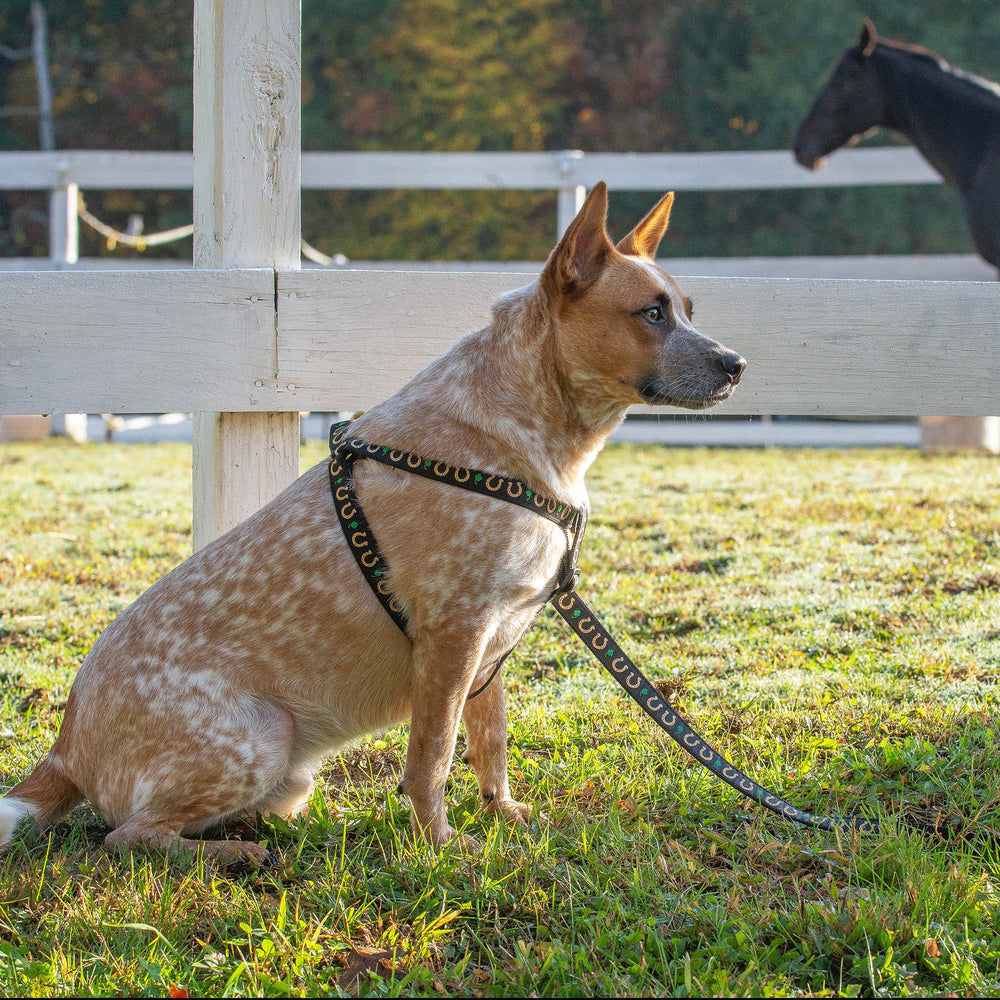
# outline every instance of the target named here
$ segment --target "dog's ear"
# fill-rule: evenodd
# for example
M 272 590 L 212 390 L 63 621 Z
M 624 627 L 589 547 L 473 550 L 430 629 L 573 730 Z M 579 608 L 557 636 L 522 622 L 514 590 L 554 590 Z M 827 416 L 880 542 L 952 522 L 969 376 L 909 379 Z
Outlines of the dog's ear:
M 592 189 L 578 213 L 549 257 L 541 277 L 541 284 L 547 293 L 556 297 L 577 295 L 585 291 L 597 280 L 614 248 L 605 228 L 607 209 L 607 186 L 602 180 Z
M 874 50 L 878 41 L 877 33 L 871 18 L 865 17 L 858 44 L 861 49 L 862 53 L 865 57 L 870 56 Z
M 637 225 L 632 231 L 619 242 L 617 249 L 623 254 L 629 256 L 640 256 L 652 260 L 662 238 L 668 227 L 671 210 L 674 199 L 674 192 L 668 192 Z

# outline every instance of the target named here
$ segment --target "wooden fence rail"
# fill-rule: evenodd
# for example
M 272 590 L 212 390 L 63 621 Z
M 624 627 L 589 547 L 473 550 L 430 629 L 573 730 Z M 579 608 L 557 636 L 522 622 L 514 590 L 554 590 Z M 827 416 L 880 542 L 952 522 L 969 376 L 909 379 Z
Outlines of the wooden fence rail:
M 302 154 L 301 181 L 302 189 L 501 189 L 552 190 L 557 192 L 557 232 L 561 234 L 578 210 L 587 189 L 602 179 L 616 190 L 747 190 L 914 183 L 940 183 L 940 178 L 912 148 L 885 147 L 842 151 L 824 169 L 810 173 L 796 165 L 789 151 L 682 153 L 584 153 L 576 149 L 542 153 L 438 152 L 315 152 Z M 74 203 L 78 189 L 192 189 L 195 172 L 193 155 L 185 152 L 59 151 L 55 152 L 0 152 L 0 190 L 52 190 L 64 208 Z M 67 232 L 62 221 L 51 229 L 50 258 L 57 264 L 75 261 L 78 252 L 75 232 Z
M 101 412 L 231 411 L 256 413 L 367 407 L 390 394 L 466 332 L 484 325 L 492 299 L 534 277 L 508 273 L 458 273 L 232 269 L 223 271 L 35 272 L 0 274 L 0 408 L 12 412 L 90 411 Z M 735 398 L 712 412 L 735 414 L 865 415 L 982 415 L 1000 409 L 1000 340 L 997 336 L 1000 296 L 999 283 L 687 278 L 684 286 L 698 301 L 699 328 L 742 353 L 750 364 Z
M 591 188 L 601 178 L 616 190 L 729 190 L 850 186 L 907 183 L 940 183 L 940 178 L 910 146 L 841 150 L 823 169 L 812 172 L 798 167 L 789 151 L 678 153 L 584 153 L 574 150 L 537 153 L 471 152 L 308 152 L 302 154 L 302 187 L 306 189 L 521 189 L 554 190 L 580 185 Z M 72 181 L 83 189 L 192 189 L 194 176 L 193 155 L 187 152 L 59 151 L 52 152 L 0 152 L 0 190 L 46 190 Z

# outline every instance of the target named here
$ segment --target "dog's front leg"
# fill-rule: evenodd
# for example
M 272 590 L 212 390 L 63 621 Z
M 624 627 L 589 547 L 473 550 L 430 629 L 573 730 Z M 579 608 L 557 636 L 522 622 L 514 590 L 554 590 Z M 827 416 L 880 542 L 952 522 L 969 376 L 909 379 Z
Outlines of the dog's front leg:
M 483 636 L 473 629 L 451 633 L 419 632 L 413 639 L 412 672 L 411 725 L 404 775 L 400 788 L 410 799 L 415 827 L 434 845 L 443 844 L 457 834 L 448 822 L 444 790 L 454 752 L 459 724 L 470 685 L 479 668 L 482 655 Z
M 507 720 L 502 676 L 497 675 L 486 689 L 465 704 L 463 715 L 467 730 L 468 748 L 465 758 L 475 771 L 486 812 L 511 822 L 524 824 L 531 812 L 531 807 L 516 801 L 510 795 L 507 766 Z

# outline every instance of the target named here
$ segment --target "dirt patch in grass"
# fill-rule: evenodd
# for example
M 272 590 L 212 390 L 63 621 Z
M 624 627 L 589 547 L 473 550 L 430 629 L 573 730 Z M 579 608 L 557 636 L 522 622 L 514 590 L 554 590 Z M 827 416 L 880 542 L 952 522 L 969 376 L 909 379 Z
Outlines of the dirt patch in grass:
M 403 766 L 398 754 L 390 748 L 379 748 L 371 746 L 362 746 L 345 751 L 332 760 L 320 773 L 332 791 L 341 791 L 350 787 L 390 787 L 397 784 L 402 774 Z

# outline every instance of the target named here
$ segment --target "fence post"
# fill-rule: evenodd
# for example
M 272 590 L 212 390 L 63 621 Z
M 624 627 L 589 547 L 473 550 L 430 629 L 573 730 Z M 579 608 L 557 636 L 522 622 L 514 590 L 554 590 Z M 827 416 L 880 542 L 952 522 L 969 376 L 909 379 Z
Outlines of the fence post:
M 300 267 L 300 168 L 301 8 L 295 0 L 276 3 L 265 0 L 194 0 L 194 267 L 201 268 Z M 195 413 L 193 437 L 193 526 L 196 551 L 261 508 L 298 476 L 299 416 L 297 412 Z
M 64 269 L 76 263 L 79 257 L 78 203 L 79 193 L 77 184 L 71 180 L 68 165 L 64 160 L 59 167 L 59 185 L 50 190 L 49 203 L 49 259 L 53 269 Z M 64 435 L 78 442 L 87 440 L 87 415 L 75 413 L 52 414 L 50 427 L 52 435 Z
M 920 448 L 925 451 L 937 449 L 976 449 L 1000 454 L 1000 416 L 972 416 L 958 417 L 936 416 L 924 416 L 919 418 L 920 430 Z
M 557 239 L 560 239 L 581 208 L 586 196 L 586 187 L 578 184 L 568 184 L 558 189 L 557 206 Z M 557 154 L 557 169 L 559 174 L 568 181 L 572 179 L 576 165 L 584 156 L 583 150 L 565 150 Z

